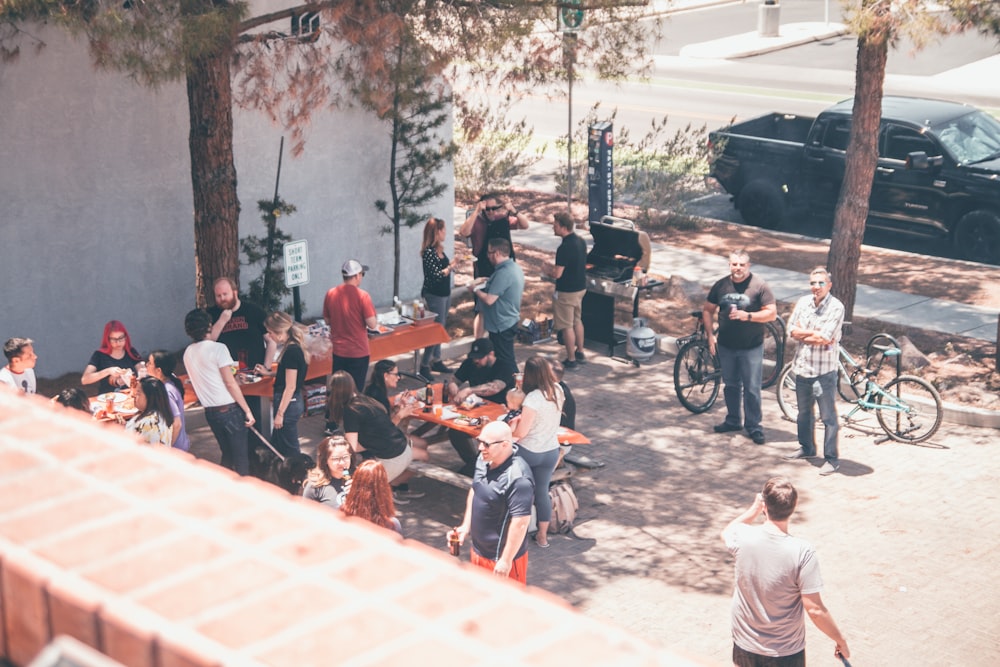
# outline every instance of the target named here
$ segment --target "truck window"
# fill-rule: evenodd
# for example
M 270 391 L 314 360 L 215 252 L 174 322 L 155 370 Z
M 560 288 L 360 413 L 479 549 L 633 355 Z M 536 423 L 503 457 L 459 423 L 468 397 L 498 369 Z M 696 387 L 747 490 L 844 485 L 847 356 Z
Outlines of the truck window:
M 939 155 L 940 151 L 930 138 L 912 129 L 895 126 L 887 126 L 883 138 L 883 145 L 880 151 L 882 157 L 896 160 L 905 161 L 909 153 L 917 151 L 925 152 L 929 156 Z
M 838 120 L 832 120 L 828 123 L 823 136 L 823 144 L 825 147 L 841 151 L 846 151 L 849 141 L 851 124 L 849 119 L 840 119 Z
M 958 163 L 972 163 L 990 158 L 1000 152 L 1000 121 L 979 110 L 949 121 L 934 128 L 942 144 Z

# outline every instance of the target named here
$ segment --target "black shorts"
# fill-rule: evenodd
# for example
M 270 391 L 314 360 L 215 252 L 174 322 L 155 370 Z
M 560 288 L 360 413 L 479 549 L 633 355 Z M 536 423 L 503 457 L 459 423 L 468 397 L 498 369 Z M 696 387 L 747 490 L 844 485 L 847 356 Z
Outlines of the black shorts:
M 805 649 L 791 655 L 778 657 L 758 655 L 745 650 L 734 644 L 732 657 L 733 663 L 736 667 L 805 667 L 806 663 L 805 658 Z

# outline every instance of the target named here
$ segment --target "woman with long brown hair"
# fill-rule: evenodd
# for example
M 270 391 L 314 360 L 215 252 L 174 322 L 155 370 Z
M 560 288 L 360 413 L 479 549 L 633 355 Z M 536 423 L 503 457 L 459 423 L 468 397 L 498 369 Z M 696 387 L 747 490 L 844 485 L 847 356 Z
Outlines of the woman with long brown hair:
M 376 460 L 368 460 L 359 465 L 354 474 L 351 485 L 341 509 L 346 515 L 359 517 L 381 527 L 391 529 L 402 535 L 401 525 L 396 516 L 395 506 L 392 491 L 385 468 Z
M 429 309 L 436 314 L 435 321 L 445 327 L 450 306 L 450 298 L 452 286 L 452 274 L 456 261 L 450 261 L 444 250 L 444 243 L 446 235 L 446 225 L 443 219 L 431 217 L 424 226 L 421 252 L 424 280 L 421 294 Z M 439 344 L 423 349 L 419 373 L 430 380 L 433 371 L 444 373 L 450 372 L 441 360 L 441 346 Z
M 351 451 L 347 440 L 341 436 L 331 436 L 323 439 L 317 447 L 315 467 L 309 472 L 302 490 L 303 497 L 319 502 L 334 509 L 342 506 L 347 490 L 347 478 L 351 464 Z
M 559 451 L 558 434 L 564 397 L 561 389 L 555 379 L 551 366 L 545 358 L 536 355 L 525 361 L 524 369 L 523 390 L 526 394 L 519 419 L 514 429 L 513 436 L 519 447 L 518 454 L 531 468 L 535 483 L 535 502 L 538 530 L 534 539 L 541 548 L 549 547 L 547 535 L 552 509 L 549 493 L 549 483 L 558 460 Z

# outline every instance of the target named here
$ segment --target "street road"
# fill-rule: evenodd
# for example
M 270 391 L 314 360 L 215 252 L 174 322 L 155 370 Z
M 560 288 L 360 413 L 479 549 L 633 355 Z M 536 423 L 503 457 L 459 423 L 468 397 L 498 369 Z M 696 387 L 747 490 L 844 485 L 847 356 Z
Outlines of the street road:
M 608 118 L 616 108 L 616 134 L 627 128 L 634 139 L 646 133 L 652 120 L 668 116 L 671 130 L 689 125 L 714 129 L 729 123 L 776 111 L 810 116 L 853 94 L 856 40 L 849 35 L 737 60 L 686 59 L 678 55 L 684 46 L 756 30 L 757 3 L 738 3 L 671 14 L 663 18 L 663 38 L 651 49 L 656 56 L 656 69 L 646 81 L 634 80 L 618 83 L 602 82 L 586 76 L 573 87 L 573 119 L 576 126 L 595 104 L 600 104 L 599 118 Z M 886 93 L 941 97 L 994 108 L 1000 107 L 1000 96 L 984 91 L 980 81 L 961 89 L 934 76 L 997 54 L 997 42 L 974 33 L 950 36 L 914 54 L 912 44 L 905 40 L 889 54 Z M 567 105 L 564 86 L 551 92 L 540 91 L 520 103 L 512 112 L 512 119 L 526 117 L 535 130 L 536 144 L 547 144 L 546 156 L 529 177 L 517 185 L 544 188 L 554 187 L 549 174 L 565 167 L 565 157 L 554 150 L 555 140 L 567 132 Z M 824 15 L 824 0 L 803 0 L 781 5 L 781 23 L 822 22 Z M 689 208 L 692 213 L 735 222 L 740 221 L 726 194 L 702 197 Z M 917 252 L 950 253 L 950 249 L 937 242 L 903 240 L 874 232 L 865 241 Z M 818 236 L 829 236 L 829 222 L 803 221 L 796 231 Z M 839 2 L 830 4 L 831 21 L 841 21 Z

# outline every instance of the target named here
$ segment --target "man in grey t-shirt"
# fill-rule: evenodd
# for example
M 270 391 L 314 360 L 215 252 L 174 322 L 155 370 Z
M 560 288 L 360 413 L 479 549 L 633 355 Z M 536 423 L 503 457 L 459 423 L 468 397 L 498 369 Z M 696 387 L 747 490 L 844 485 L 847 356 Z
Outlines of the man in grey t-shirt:
M 815 552 L 809 543 L 788 533 L 788 523 L 797 503 L 797 491 L 786 478 L 774 477 L 767 481 L 761 493 L 756 495 L 753 505 L 726 526 L 720 535 L 735 560 L 735 587 L 732 604 L 733 664 L 737 667 L 759 667 L 779 665 L 783 667 L 805 667 L 805 632 L 804 613 L 808 614 L 816 626 L 836 643 L 835 654 L 849 659 L 850 654 L 846 641 L 821 599 L 822 581 Z M 762 525 L 752 526 L 753 522 L 762 513 L 765 520 Z

